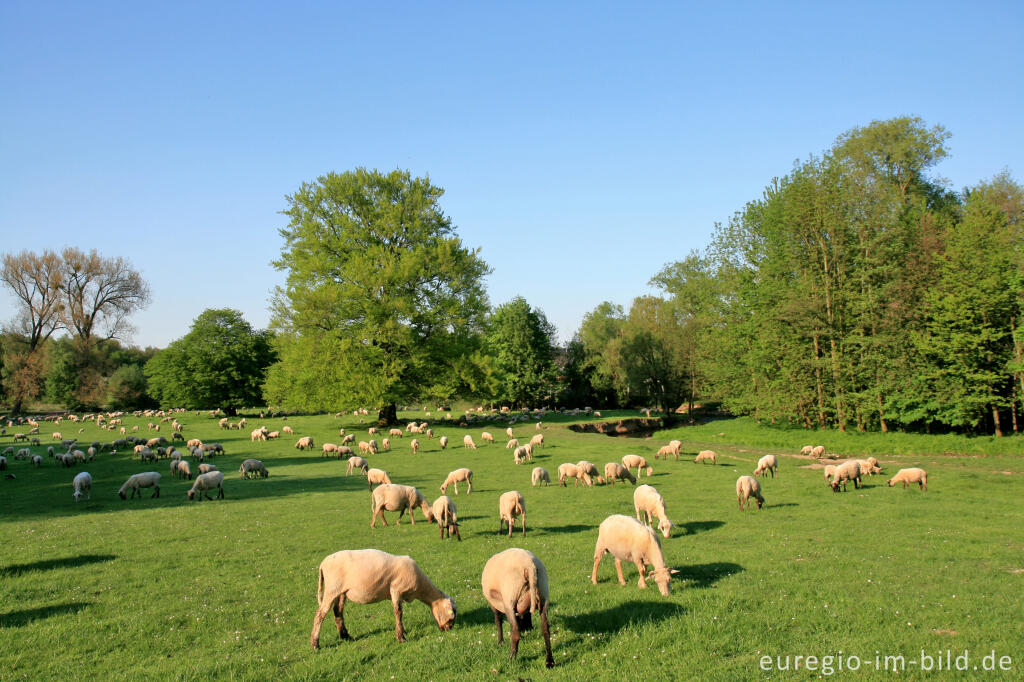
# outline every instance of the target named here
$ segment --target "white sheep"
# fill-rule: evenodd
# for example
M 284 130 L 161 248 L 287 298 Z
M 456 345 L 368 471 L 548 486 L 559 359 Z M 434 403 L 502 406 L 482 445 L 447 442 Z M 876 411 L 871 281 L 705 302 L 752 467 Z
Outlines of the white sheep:
M 450 485 L 454 486 L 455 495 L 458 495 L 457 483 L 464 480 L 467 484 L 467 494 L 471 493 L 473 472 L 467 468 L 460 468 L 449 473 L 447 477 L 440 487 L 441 493 L 446 493 L 446 489 Z
M 695 463 L 702 463 L 709 460 L 712 464 L 717 464 L 717 452 L 710 450 L 704 450 L 699 452 L 696 456 L 693 461 Z
M 491 556 L 485 565 L 481 579 L 482 591 L 494 615 L 500 645 L 503 641 L 502 616 L 509 622 L 511 643 L 509 659 L 516 659 L 521 632 L 532 629 L 532 612 L 540 611 L 546 658 L 545 665 L 550 668 L 554 665 L 551 648 L 548 617 L 549 595 L 548 577 L 544 564 L 532 553 L 522 548 L 512 548 Z
M 547 470 L 541 467 L 536 467 L 532 470 L 531 479 L 531 485 L 535 487 L 539 485 L 542 482 L 550 486 L 550 478 Z
M 544 445 L 544 435 L 540 433 L 533 436 L 530 440 L 530 445 L 535 447 Z
M 622 457 L 622 463 L 625 468 L 630 469 L 633 467 L 637 467 L 637 478 L 639 478 L 642 470 L 646 470 L 647 477 L 650 477 L 653 473 L 653 468 L 649 466 L 647 461 L 644 457 L 634 454 L 628 454 Z
M 76 475 L 73 480 L 73 497 L 76 503 L 80 501 L 84 494 L 87 500 L 91 499 L 92 476 L 87 472 L 83 471 Z
M 389 430 L 389 437 L 403 438 L 404 434 L 402 430 L 397 428 L 393 428 Z
M 324 443 L 322 446 L 322 457 L 337 456 L 338 449 L 338 445 L 331 443 Z
M 608 553 L 613 556 L 620 585 L 626 585 L 622 570 L 622 561 L 630 561 L 638 567 L 639 575 L 638 586 L 646 589 L 648 577 L 653 577 L 661 594 L 668 597 L 671 574 L 678 572 L 669 569 L 664 562 L 660 542 L 653 530 L 637 520 L 624 515 L 616 514 L 608 517 L 600 524 L 598 537 L 595 549 L 591 580 L 596 586 L 598 567 L 604 554 Z M 647 573 L 648 565 L 652 569 Z
M 420 447 L 419 439 L 413 438 L 410 443 L 410 446 L 413 454 L 417 454 Z
M 514 435 L 512 427 L 508 427 L 505 432 L 508 438 L 510 439 L 514 438 Z
M 759 460 L 757 467 L 753 473 L 755 477 L 757 476 L 766 475 L 769 471 L 774 479 L 778 465 L 777 456 L 770 454 L 762 456 Z
M 239 470 L 243 479 L 248 479 L 257 476 L 263 478 L 268 478 L 269 473 L 261 460 L 249 458 L 242 462 Z
M 176 468 L 171 471 L 181 477 L 191 480 L 192 476 L 189 463 L 185 460 L 175 460 L 178 462 Z
M 665 445 L 660 448 L 655 454 L 655 460 L 663 457 L 667 460 L 669 456 L 675 454 L 673 447 L 670 445 Z M 678 455 L 676 455 L 676 461 L 678 461 Z
M 344 622 L 343 611 L 346 599 L 358 603 L 367 604 L 391 600 L 396 620 L 396 638 L 401 642 L 405 642 L 405 632 L 402 620 L 402 603 L 416 599 L 430 606 L 435 621 L 442 631 L 450 630 L 456 615 L 456 606 L 453 599 L 436 588 L 411 557 L 394 555 L 374 549 L 340 551 L 326 557 L 320 564 L 318 571 L 318 604 L 310 639 L 313 650 L 319 649 L 319 638 L 322 622 L 329 612 L 333 611 L 339 636 L 343 641 L 351 639 Z
M 604 468 L 604 478 L 606 482 L 613 485 L 617 480 L 624 479 L 629 480 L 632 484 L 636 485 L 636 479 L 628 469 L 618 462 L 607 462 Z
M 475 450 L 477 449 L 477 447 L 473 440 L 471 435 L 467 434 L 463 438 L 464 448 L 469 448 Z
M 262 441 L 266 441 L 267 439 L 266 435 L 268 430 L 264 427 L 260 427 L 260 428 L 253 430 L 250 435 L 251 439 L 251 442 Z
M 659 520 L 658 528 L 665 538 L 670 537 L 671 529 L 674 525 L 668 518 L 665 509 L 665 503 L 663 498 L 657 490 L 652 486 L 645 484 L 636 488 L 633 496 L 636 518 L 642 521 L 641 512 L 646 513 L 646 522 L 649 527 L 652 523 L 652 515 L 657 516 Z
M 871 463 L 874 458 L 870 458 L 866 460 L 862 459 L 856 459 L 862 476 L 872 476 L 881 473 L 881 468 L 877 466 L 877 460 L 874 460 L 875 463 Z
M 764 503 L 764 499 L 761 493 L 760 483 L 756 479 L 751 476 L 741 476 L 737 479 L 736 490 L 739 507 L 741 511 L 745 511 L 745 506 L 750 497 L 756 498 L 758 509 L 761 509 Z
M 834 474 L 837 465 L 831 464 L 824 466 L 824 479 L 827 480 L 831 478 Z
M 311 436 L 306 436 L 299 439 L 296 443 L 294 447 L 302 450 L 313 449 L 314 445 L 314 440 Z
M 887 483 L 889 487 L 893 487 L 897 483 L 902 483 L 904 490 L 908 484 L 918 483 L 921 490 L 927 491 L 927 475 L 926 471 L 920 468 L 905 468 L 897 471 L 896 473 Z
M 346 472 L 346 476 L 350 475 L 354 469 L 358 469 L 365 475 L 369 467 L 367 460 L 359 456 L 352 456 L 348 458 L 348 466 Z
M 366 471 L 368 486 L 372 489 L 373 484 L 390 484 L 391 481 L 387 473 L 383 470 L 375 468 L 371 468 Z
M 372 511 L 371 528 L 375 527 L 378 514 L 386 527 L 388 524 L 383 514 L 384 511 L 399 511 L 399 516 L 395 523 L 400 526 L 400 520 L 408 508 L 412 525 L 416 525 L 413 512 L 417 506 L 421 509 L 426 521 L 431 524 L 434 520 L 433 512 L 430 504 L 415 487 L 398 484 L 382 484 L 372 491 Z
M 824 456 L 825 452 L 825 446 L 820 445 L 812 448 L 810 455 L 814 458 L 820 458 Z
M 594 480 L 599 484 L 605 484 L 605 479 L 599 472 L 596 465 L 586 460 L 582 460 L 576 463 L 580 470 Z M 593 483 L 588 484 L 593 486 Z
M 439 439 L 439 443 L 442 450 L 445 450 L 447 446 L 449 440 L 447 436 L 442 435 Z
M 841 484 L 844 492 L 846 491 L 846 482 L 853 480 L 856 489 L 861 488 L 861 472 L 859 463 L 855 460 L 847 460 L 837 465 L 830 485 L 834 492 L 838 492 Z
M 518 439 L 509 439 L 506 445 L 506 449 L 512 449 L 519 448 L 520 444 Z
M 381 444 L 381 451 L 389 451 L 391 445 L 390 438 L 383 438 Z
M 814 446 L 808 445 L 801 447 L 800 454 L 803 455 L 811 455 L 814 448 Z
M 439 526 L 440 539 L 450 536 L 453 531 L 456 536 L 457 540 L 461 542 L 461 538 L 457 516 L 457 507 L 448 495 L 442 495 L 432 504 L 432 509 L 435 519 Z
M 531 445 L 528 444 L 517 447 L 513 452 L 514 460 L 515 464 L 521 464 L 523 461 L 532 460 L 532 450 Z
M 145 488 L 154 487 L 154 492 L 151 497 L 160 497 L 160 492 L 159 483 L 162 476 L 157 472 L 144 472 L 134 474 L 128 478 L 118 491 L 118 494 L 122 500 L 128 499 L 125 494 L 127 490 L 131 489 L 131 497 L 134 498 L 137 494 L 141 499 L 141 488 Z
M 224 477 L 223 472 L 217 471 L 207 473 L 196 476 L 191 489 L 186 493 L 189 500 L 193 500 L 197 498 L 201 501 L 204 496 L 209 500 L 214 499 L 209 497 L 208 491 L 215 488 L 218 489 L 217 499 L 224 499 L 223 483 Z M 198 491 L 199 495 L 195 495 Z
M 498 534 L 502 534 L 503 524 L 508 523 L 508 536 L 511 537 L 513 530 L 516 516 L 520 516 L 522 525 L 522 534 L 524 538 L 526 533 L 525 512 L 525 502 L 523 496 L 517 491 L 514 490 L 503 493 L 499 499 L 499 529 Z
M 198 470 L 200 474 L 207 473 L 220 470 L 216 465 L 204 462 L 199 465 Z
M 592 480 L 588 474 L 580 469 L 576 464 L 568 463 L 559 464 L 558 471 L 558 477 L 559 485 L 565 487 L 567 478 L 571 477 L 575 479 L 574 487 L 578 487 L 581 480 L 588 486 L 593 486 Z

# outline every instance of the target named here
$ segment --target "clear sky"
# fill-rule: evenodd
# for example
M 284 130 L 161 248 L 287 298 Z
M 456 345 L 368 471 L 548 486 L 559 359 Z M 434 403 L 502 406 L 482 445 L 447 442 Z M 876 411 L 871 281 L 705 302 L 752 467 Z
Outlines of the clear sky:
M 0 252 L 76 246 L 130 259 L 153 287 L 152 305 L 134 317 L 136 345 L 163 346 L 186 333 L 192 320 L 207 307 L 234 307 L 258 328 L 268 325 L 268 293 L 285 278 L 268 264 L 280 253 L 285 195 L 330 170 L 406 168 L 446 189 L 442 204 L 467 246 L 478 247 L 494 271 L 486 283 L 493 305 L 521 294 L 555 323 L 563 340 L 572 336 L 584 314 L 606 299 L 627 306 L 662 266 L 706 245 L 712 231 L 800 158 L 820 153 L 849 128 L 900 115 L 916 115 L 950 130 L 952 155 L 935 170 L 956 189 L 985 180 L 1005 168 L 1024 182 L 1024 2 L 860 2 L 594 2 L 66 2 L 0 0 Z M 0 321 L 13 317 L 13 301 L 0 293 Z

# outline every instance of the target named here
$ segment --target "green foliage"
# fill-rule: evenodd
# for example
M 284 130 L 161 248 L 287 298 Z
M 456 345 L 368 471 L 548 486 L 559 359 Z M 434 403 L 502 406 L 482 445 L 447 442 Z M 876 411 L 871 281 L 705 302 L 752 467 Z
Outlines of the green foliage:
M 261 393 L 266 369 L 275 359 L 269 332 L 253 330 L 239 311 L 231 309 L 207 309 L 197 317 L 186 335 L 155 355 L 145 366 L 151 394 L 161 405 L 191 408 L 220 408 L 230 412 L 240 407 L 262 404 Z
M 286 286 L 275 293 L 273 325 L 278 334 L 275 346 L 280 360 L 269 370 L 265 393 L 268 403 L 295 409 L 331 409 L 351 405 L 385 405 L 426 397 L 445 400 L 460 388 L 460 360 L 473 352 L 487 304 L 481 281 L 490 270 L 476 251 L 465 248 L 438 203 L 444 190 L 401 170 L 386 174 L 360 168 L 354 171 L 324 175 L 287 198 L 289 225 L 280 231 L 285 243 L 275 267 L 288 273 Z
M 516 406 L 545 405 L 551 398 L 554 391 L 555 374 L 552 349 L 556 341 L 554 328 L 540 309 L 532 308 L 524 298 L 516 297 L 511 301 L 497 307 L 489 318 L 485 342 L 487 351 L 493 356 L 498 379 L 495 397 L 498 401 Z

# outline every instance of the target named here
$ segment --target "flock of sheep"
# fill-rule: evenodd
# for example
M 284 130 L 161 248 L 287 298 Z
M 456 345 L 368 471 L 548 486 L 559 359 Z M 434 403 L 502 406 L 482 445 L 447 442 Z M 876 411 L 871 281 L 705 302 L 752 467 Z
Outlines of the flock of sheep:
M 339 551 L 325 558 L 318 567 L 318 604 L 309 642 L 318 649 L 322 620 L 332 610 L 340 639 L 350 639 L 343 617 L 344 602 L 369 603 L 391 600 L 396 620 L 396 638 L 403 642 L 402 604 L 416 599 L 428 605 L 440 630 L 450 630 L 456 615 L 455 601 L 436 587 L 410 556 L 396 556 L 374 549 Z M 426 423 L 410 422 L 404 431 L 392 428 L 379 444 L 374 437 L 356 444 L 355 435 L 340 429 L 341 444 L 323 443 L 322 456 L 347 457 L 347 476 L 357 470 L 366 476 L 371 493 L 371 529 L 379 518 L 388 526 L 384 512 L 398 512 L 397 525 L 407 510 L 414 525 L 414 510 L 418 508 L 428 523 L 437 523 L 441 539 L 454 535 L 461 542 L 457 507 L 447 492 L 450 486 L 457 497 L 459 483 L 464 483 L 466 495 L 473 490 L 473 471 L 463 466 L 452 471 L 440 486 L 441 496 L 431 503 L 416 487 L 393 483 L 385 470 L 371 468 L 365 456 L 389 450 L 393 439 L 402 439 L 407 434 L 435 437 Z M 657 532 L 668 539 L 674 525 L 668 517 L 664 498 L 652 485 L 637 485 L 633 495 L 635 518 L 615 513 L 601 522 L 593 558 L 592 583 L 597 585 L 599 564 L 605 554 L 612 554 L 619 584 L 626 585 L 621 562 L 636 564 L 641 589 L 652 578 L 661 594 L 668 596 L 671 575 L 677 572 L 666 565 Z M 511 548 L 489 558 L 480 579 L 484 596 L 494 615 L 499 643 L 503 641 L 502 619 L 509 621 L 512 658 L 516 657 L 522 631 L 532 628 L 532 613 L 540 612 L 547 666 L 553 666 L 548 619 L 549 592 L 547 571 L 540 559 L 526 549 Z M 171 474 L 192 480 L 190 463 L 162 437 L 147 439 L 129 437 L 104 446 L 94 442 L 86 452 L 76 449 L 76 439 L 65 440 L 59 432 L 52 434 L 69 452 L 58 454 L 50 446 L 49 454 L 66 466 L 92 460 L 100 449 L 134 445 L 132 451 L 142 462 L 169 457 Z M 601 471 L 589 460 L 558 465 L 557 483 L 564 488 L 572 478 L 574 487 L 628 481 L 635 486 L 642 474 L 653 475 L 653 467 L 641 455 L 627 454 L 618 462 L 607 462 Z M 200 470 L 187 494 L 189 500 L 224 496 L 224 474 L 205 459 L 224 452 L 222 445 L 192 439 L 185 444 Z M 836 493 L 850 481 L 860 488 L 861 477 L 882 472 L 877 458 L 853 459 L 825 466 L 825 478 Z M 760 510 L 765 501 L 758 477 L 777 476 L 778 459 L 774 454 L 761 457 L 752 475 L 741 475 L 736 482 L 737 502 L 742 512 L 752 497 Z M 499 495 L 499 531 L 511 537 L 518 519 L 522 536 L 526 535 L 526 504 L 521 492 L 512 489 Z M 153 488 L 152 497 L 159 497 L 161 474 L 151 471 L 132 474 L 117 491 L 122 500 L 140 496 L 142 488 Z M 506 432 L 515 465 L 532 460 L 535 448 L 544 447 L 544 435 L 539 432 L 522 445 L 510 425 Z M 887 485 L 918 483 L 922 490 L 927 490 L 927 474 L 920 468 L 898 470 Z M 91 498 L 92 476 L 83 470 L 72 481 L 74 501 Z M 270 476 L 265 465 L 258 459 L 245 459 L 239 470 L 242 478 Z M 10 446 L 0 457 L 0 470 L 7 469 L 7 454 L 42 465 L 42 457 L 24 448 L 15 454 Z M 253 442 L 274 439 L 294 431 L 286 425 L 280 432 L 259 428 L 249 434 Z M 654 458 L 680 457 L 682 441 L 674 440 L 659 449 Z M 539 465 L 531 471 L 531 486 L 551 485 L 549 472 Z M 707 450 L 698 453 L 692 462 L 717 464 L 717 453 Z M 299 450 L 314 450 L 314 438 L 303 436 L 294 445 Z M 824 457 L 824 446 L 806 446 L 800 454 Z M 220 428 L 245 428 L 245 419 L 233 424 L 222 418 Z M 463 436 L 463 449 L 478 449 L 472 435 Z M 181 424 L 174 417 L 172 440 L 181 438 Z M 484 430 L 480 441 L 493 444 L 494 436 Z M 419 451 L 419 440 L 410 439 L 412 453 Z M 121 422 L 107 415 L 107 429 Z M 440 447 L 446 450 L 449 438 L 440 435 Z M 374 427 L 369 427 L 368 436 L 383 435 Z M 16 440 L 26 440 L 26 434 L 15 434 Z

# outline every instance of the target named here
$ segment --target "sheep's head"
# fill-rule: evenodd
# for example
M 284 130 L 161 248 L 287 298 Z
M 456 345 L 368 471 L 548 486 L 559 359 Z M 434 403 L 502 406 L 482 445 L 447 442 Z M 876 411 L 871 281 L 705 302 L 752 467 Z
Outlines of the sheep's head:
M 671 528 L 675 525 L 667 519 L 663 519 L 658 523 L 658 528 L 665 538 L 670 538 Z
M 77 490 L 73 492 L 73 496 L 76 503 L 80 501 L 82 496 L 82 492 Z
M 190 489 L 190 490 L 186 492 L 187 497 L 190 501 L 194 499 L 195 493 L 195 491 Z
M 646 469 L 646 473 L 649 478 L 653 473 L 653 468 L 649 466 Z
M 894 479 L 890 479 L 886 482 L 889 487 L 893 487 L 894 483 Z
M 649 579 L 653 578 L 658 587 L 660 593 L 664 596 L 669 596 L 670 592 L 669 585 L 670 585 L 671 575 L 680 573 L 675 569 L 670 569 L 666 567 L 655 569 L 651 569 L 646 577 Z
M 442 631 L 447 631 L 451 629 L 456 617 L 457 609 L 454 601 L 451 597 L 445 596 L 432 603 L 431 607 L 434 619 Z

